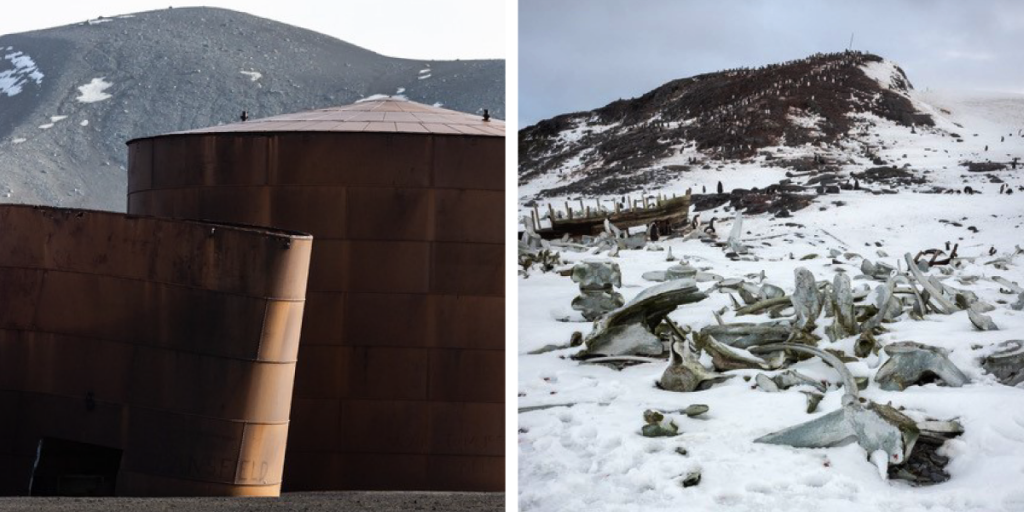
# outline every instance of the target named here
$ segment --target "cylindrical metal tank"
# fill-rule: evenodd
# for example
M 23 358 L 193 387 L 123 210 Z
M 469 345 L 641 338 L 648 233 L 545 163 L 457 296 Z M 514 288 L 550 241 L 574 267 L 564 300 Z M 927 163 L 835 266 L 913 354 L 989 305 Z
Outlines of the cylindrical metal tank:
M 407 101 L 388 99 L 129 141 L 129 213 L 263 225 L 312 233 L 314 244 L 295 386 L 284 485 L 284 490 L 382 489 L 504 490 L 504 123 Z
M 101 489 L 121 495 L 209 495 L 278 496 L 282 479 L 290 405 L 312 243 L 308 235 L 274 230 L 45 207 L 2 205 L 0 217 L 0 495 L 19 495 L 46 491 L 87 493 Z

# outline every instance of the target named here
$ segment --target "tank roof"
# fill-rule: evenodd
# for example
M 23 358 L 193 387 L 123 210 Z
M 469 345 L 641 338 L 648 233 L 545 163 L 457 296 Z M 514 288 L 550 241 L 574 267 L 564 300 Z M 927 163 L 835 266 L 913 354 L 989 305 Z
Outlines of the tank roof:
M 463 113 L 397 98 L 387 98 L 364 100 L 348 105 L 288 114 L 211 127 L 170 133 L 165 135 L 232 133 L 329 132 L 385 133 L 405 133 L 505 137 L 505 122 L 493 119 L 485 121 L 482 116 Z M 137 140 L 154 137 L 141 137 Z

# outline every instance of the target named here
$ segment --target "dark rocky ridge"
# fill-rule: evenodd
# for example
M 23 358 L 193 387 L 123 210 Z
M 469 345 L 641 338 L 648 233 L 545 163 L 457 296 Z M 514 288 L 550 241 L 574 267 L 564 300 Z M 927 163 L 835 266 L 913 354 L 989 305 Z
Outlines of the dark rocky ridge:
M 834 144 L 852 128 L 851 113 L 871 113 L 905 126 L 935 125 L 930 116 L 917 112 L 906 95 L 913 87 L 898 66 L 888 87 L 883 87 L 859 68 L 865 64 L 884 61 L 880 56 L 858 52 L 817 54 L 804 59 L 753 69 L 733 69 L 669 82 L 638 98 L 617 101 L 596 110 L 557 116 L 519 131 L 519 184 L 557 170 L 570 159 L 579 158 L 586 169 L 573 177 L 571 184 L 546 191 L 541 195 L 620 193 L 630 191 L 630 185 L 641 181 L 653 185 L 670 180 L 687 166 L 651 168 L 653 163 L 676 153 L 680 145 L 697 149 L 705 160 L 743 160 L 757 155 L 759 149 L 779 145 L 796 146 L 808 143 L 824 145 Z M 560 135 L 584 124 L 588 126 L 573 142 L 563 141 Z M 815 126 L 793 121 L 793 117 L 817 116 Z
M 44 75 L 39 85 L 29 79 L 16 96 L 0 95 L 0 201 L 32 203 L 123 211 L 125 206 L 127 139 L 234 122 L 244 108 L 254 118 L 352 103 L 371 94 L 401 94 L 414 101 L 472 113 L 488 108 L 493 117 L 504 118 L 504 60 L 426 61 L 387 57 L 322 34 L 238 12 L 211 8 L 174 8 L 0 37 L 0 74 L 13 68 L 6 55 L 17 51 L 29 56 Z M 106 92 L 113 97 L 94 103 L 78 102 L 79 88 L 97 77 L 113 84 Z M 39 127 L 51 123 L 51 116 L 69 116 L 45 130 Z M 254 71 L 263 75 L 256 81 L 241 71 Z

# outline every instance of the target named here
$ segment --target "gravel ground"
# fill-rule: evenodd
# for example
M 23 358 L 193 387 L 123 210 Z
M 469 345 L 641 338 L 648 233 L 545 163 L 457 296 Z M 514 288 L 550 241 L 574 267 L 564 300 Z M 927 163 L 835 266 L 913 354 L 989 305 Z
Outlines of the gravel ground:
M 30 511 L 34 512 L 61 511 L 83 512 L 121 510 L 136 512 L 165 511 L 311 511 L 331 511 L 335 510 L 387 512 L 394 511 L 500 511 L 505 509 L 505 493 L 405 492 L 324 492 L 320 493 L 284 493 L 279 499 L 257 498 L 0 498 L 0 511 Z

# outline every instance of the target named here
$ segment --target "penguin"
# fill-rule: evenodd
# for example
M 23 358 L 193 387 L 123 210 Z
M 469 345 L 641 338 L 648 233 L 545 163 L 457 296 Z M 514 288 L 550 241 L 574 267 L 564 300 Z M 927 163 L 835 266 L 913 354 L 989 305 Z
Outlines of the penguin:
M 248 120 L 249 118 L 249 116 L 246 110 L 243 110 L 240 117 L 241 121 L 244 122 Z
M 716 217 L 712 217 L 710 221 L 709 222 L 708 226 L 705 227 L 703 231 L 707 234 L 712 235 L 716 234 L 716 230 L 715 229 L 714 224 L 716 220 Z
M 658 223 L 656 221 L 649 224 L 648 229 L 648 236 L 651 241 L 659 241 L 660 235 L 658 227 Z
M 700 214 L 698 213 L 696 214 L 695 214 L 691 222 L 691 229 L 696 230 L 700 225 Z

